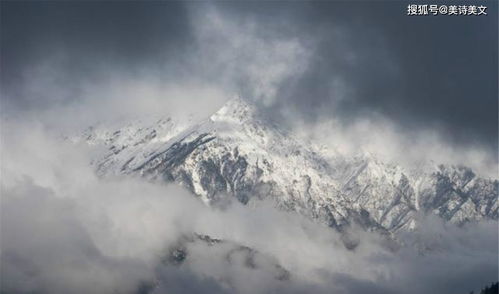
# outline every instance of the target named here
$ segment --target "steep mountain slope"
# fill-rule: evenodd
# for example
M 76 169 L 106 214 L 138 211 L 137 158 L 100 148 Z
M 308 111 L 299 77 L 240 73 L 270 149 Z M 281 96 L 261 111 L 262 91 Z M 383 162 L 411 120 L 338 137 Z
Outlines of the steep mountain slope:
M 286 134 L 259 114 L 254 106 L 238 98 L 230 101 L 212 116 L 199 122 L 191 120 L 180 121 L 169 118 L 152 118 L 132 122 L 122 127 L 99 126 L 87 129 L 81 137 L 90 144 L 106 146 L 107 151 L 94 162 L 98 173 L 103 176 L 128 174 L 133 175 L 137 174 L 150 179 L 177 182 L 192 191 L 208 204 L 213 204 L 233 196 L 246 205 L 270 196 L 283 209 L 294 211 L 338 228 L 354 221 L 365 228 L 393 232 L 410 229 L 417 225 L 417 216 L 421 213 L 434 213 L 448 221 L 460 223 L 469 220 L 498 219 L 498 181 L 477 177 L 470 168 L 458 166 L 435 166 L 405 170 L 399 166 L 385 164 L 369 154 L 347 157 L 335 152 L 325 153 Z

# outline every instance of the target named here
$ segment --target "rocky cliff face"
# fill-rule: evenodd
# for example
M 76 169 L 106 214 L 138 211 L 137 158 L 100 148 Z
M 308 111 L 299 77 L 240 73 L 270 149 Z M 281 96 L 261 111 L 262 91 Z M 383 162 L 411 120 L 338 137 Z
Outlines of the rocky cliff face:
M 460 223 L 465 221 L 498 218 L 498 180 L 478 177 L 470 168 L 459 166 L 427 166 L 406 170 L 399 166 L 381 162 L 372 155 L 366 154 L 350 157 L 334 152 L 326 152 L 306 143 L 300 142 L 282 131 L 259 114 L 256 108 L 241 99 L 233 99 L 209 118 L 198 122 L 191 120 L 178 121 L 170 118 L 158 118 L 134 121 L 122 126 L 97 126 L 86 130 L 81 137 L 90 144 L 105 146 L 107 151 L 93 161 L 98 173 L 103 176 L 114 175 L 140 175 L 149 179 L 180 183 L 200 197 L 206 204 L 213 204 L 232 196 L 245 205 L 270 196 L 283 209 L 294 211 L 337 228 L 355 222 L 368 229 L 382 230 L 393 233 L 414 228 L 417 224 L 417 216 L 422 213 L 436 214 L 448 221 Z

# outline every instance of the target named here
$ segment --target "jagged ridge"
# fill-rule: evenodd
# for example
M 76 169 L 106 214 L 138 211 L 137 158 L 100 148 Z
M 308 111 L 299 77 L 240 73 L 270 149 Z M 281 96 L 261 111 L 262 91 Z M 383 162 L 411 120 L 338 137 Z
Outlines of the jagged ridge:
M 138 174 L 151 179 L 177 182 L 201 197 L 205 203 L 212 204 L 226 197 L 234 197 L 245 204 L 271 196 L 281 208 L 298 212 L 309 217 L 339 228 L 354 221 L 369 229 L 377 229 L 392 232 L 414 228 L 417 224 L 417 215 L 421 213 L 434 213 L 446 220 L 459 223 L 471 220 L 498 219 L 498 180 L 479 178 L 471 169 L 460 166 L 436 166 L 429 170 L 405 170 L 400 167 L 381 162 L 372 155 L 363 154 L 353 157 L 347 157 L 337 153 L 324 153 L 285 134 L 259 114 L 256 107 L 237 97 L 230 101 L 210 117 L 199 122 L 189 121 L 180 123 L 170 118 L 164 118 L 147 121 L 138 121 L 117 129 L 93 128 L 86 131 L 83 137 L 88 143 L 108 146 L 108 152 L 94 162 L 101 176 L 112 174 Z

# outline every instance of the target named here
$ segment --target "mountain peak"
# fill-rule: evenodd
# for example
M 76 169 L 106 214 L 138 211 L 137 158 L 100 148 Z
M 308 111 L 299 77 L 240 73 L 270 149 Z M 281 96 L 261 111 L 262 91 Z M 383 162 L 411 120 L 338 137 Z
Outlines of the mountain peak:
M 256 107 L 250 102 L 238 96 L 236 96 L 228 101 L 216 112 L 209 118 L 213 121 L 238 122 L 240 123 L 247 121 L 254 117 L 256 113 Z
M 414 171 L 407 172 L 395 164 L 387 164 L 368 153 L 351 156 L 320 151 L 315 153 L 315 147 L 283 133 L 260 113 L 258 107 L 238 96 L 229 101 L 209 118 L 195 123 L 181 124 L 169 119 L 153 121 L 152 125 L 133 123 L 117 130 L 113 129 L 98 133 L 91 129 L 85 137 L 88 142 L 101 143 L 108 147 L 94 162 L 99 175 L 138 175 L 151 179 L 178 183 L 191 191 L 208 204 L 223 200 L 223 195 L 232 196 L 242 203 L 251 205 L 262 198 L 270 197 L 276 201 L 278 206 L 317 220 L 329 226 L 340 227 L 356 221 L 365 228 L 385 230 L 392 233 L 412 229 L 417 222 L 419 215 L 429 213 L 435 214 L 444 220 L 459 223 L 484 219 L 498 219 L 497 181 L 477 177 L 470 170 L 444 166 L 437 170 L 417 167 Z

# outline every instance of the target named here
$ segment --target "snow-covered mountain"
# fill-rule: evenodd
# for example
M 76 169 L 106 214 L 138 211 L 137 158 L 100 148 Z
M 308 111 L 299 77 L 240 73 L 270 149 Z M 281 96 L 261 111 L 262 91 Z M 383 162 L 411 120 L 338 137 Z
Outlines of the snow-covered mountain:
M 332 151 L 325 151 L 303 142 L 282 131 L 259 113 L 256 107 L 237 97 L 228 102 L 219 110 L 208 118 L 198 121 L 191 119 L 178 120 L 166 117 L 141 119 L 122 125 L 101 125 L 88 128 L 80 138 L 93 145 L 106 146 L 106 152 L 95 159 L 94 164 L 99 175 L 140 175 L 149 179 L 179 183 L 197 195 L 207 204 L 213 204 L 233 196 L 242 203 L 249 205 L 270 196 L 280 208 L 297 212 L 336 228 L 354 222 L 366 228 L 392 232 L 410 229 L 417 225 L 417 215 L 429 213 L 436 214 L 448 221 L 459 223 L 471 220 L 498 219 L 498 180 L 479 177 L 468 167 L 436 165 L 405 169 L 400 166 L 384 163 L 367 153 L 352 157 Z

